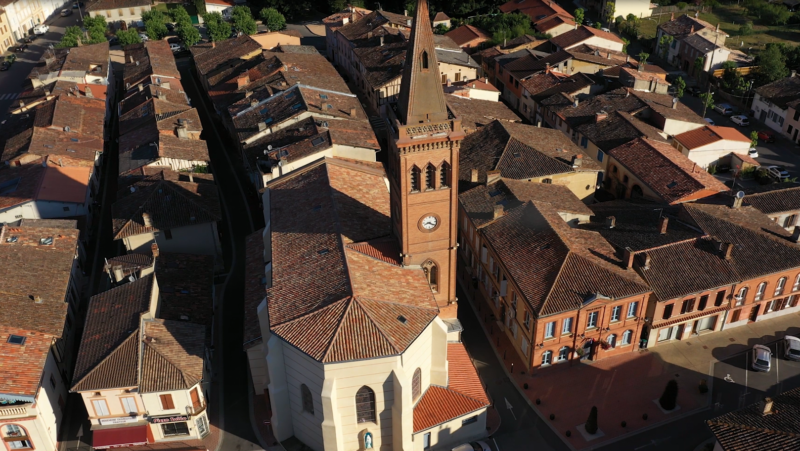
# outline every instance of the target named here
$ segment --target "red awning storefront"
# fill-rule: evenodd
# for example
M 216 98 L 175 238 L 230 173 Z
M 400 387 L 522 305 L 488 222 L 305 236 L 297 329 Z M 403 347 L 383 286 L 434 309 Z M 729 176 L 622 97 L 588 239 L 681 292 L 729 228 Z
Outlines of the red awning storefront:
M 93 430 L 93 448 L 98 449 L 105 449 L 139 445 L 143 445 L 147 444 L 147 425 L 136 425 L 138 426 L 120 428 Z

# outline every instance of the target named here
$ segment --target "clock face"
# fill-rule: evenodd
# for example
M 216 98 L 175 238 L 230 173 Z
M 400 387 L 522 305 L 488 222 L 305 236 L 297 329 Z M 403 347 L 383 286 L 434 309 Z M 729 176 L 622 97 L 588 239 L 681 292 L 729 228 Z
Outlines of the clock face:
M 427 216 L 422 220 L 421 224 L 423 228 L 427 230 L 431 230 L 436 227 L 436 226 L 438 222 L 437 218 L 433 216 Z

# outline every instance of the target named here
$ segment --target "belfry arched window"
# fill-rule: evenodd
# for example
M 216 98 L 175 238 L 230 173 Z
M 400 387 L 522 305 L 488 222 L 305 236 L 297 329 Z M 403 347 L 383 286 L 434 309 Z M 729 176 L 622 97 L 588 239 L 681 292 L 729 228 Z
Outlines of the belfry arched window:
M 414 165 L 411 169 L 410 178 L 411 192 L 416 192 L 420 191 L 421 185 L 421 169 Z
M 423 270 L 431 288 L 434 291 L 438 291 L 438 267 L 432 260 L 427 260 L 422 266 Z
M 450 186 L 450 176 L 451 170 L 450 166 L 447 162 L 443 162 L 439 170 L 440 171 L 439 176 L 439 188 L 445 188 Z
M 428 190 L 434 189 L 435 185 L 436 177 L 436 169 L 434 165 L 429 163 L 425 168 L 425 189 Z
M 424 69 L 428 69 L 429 67 L 429 63 L 428 59 L 429 59 L 428 55 L 426 51 L 423 51 L 421 57 L 421 68 Z

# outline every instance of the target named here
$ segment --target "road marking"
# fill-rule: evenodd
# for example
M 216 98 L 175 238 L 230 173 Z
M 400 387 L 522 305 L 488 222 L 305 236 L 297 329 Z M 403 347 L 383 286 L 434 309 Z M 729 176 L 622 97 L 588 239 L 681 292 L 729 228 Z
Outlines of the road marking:
M 514 418 L 516 420 L 517 420 L 516 417 L 513 412 L 513 407 L 506 397 L 504 398 L 507 409 L 508 409 Z
M 734 383 L 734 381 L 732 377 L 731 377 L 729 373 L 724 377 L 725 382 Z
M 496 450 L 499 451 L 500 451 L 500 449 L 494 437 L 492 437 L 492 439 L 495 445 Z

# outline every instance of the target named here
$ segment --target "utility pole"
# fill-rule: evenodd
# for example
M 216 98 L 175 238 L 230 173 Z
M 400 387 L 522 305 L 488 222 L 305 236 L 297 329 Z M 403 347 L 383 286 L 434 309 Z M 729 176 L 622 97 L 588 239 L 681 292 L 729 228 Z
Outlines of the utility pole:
M 710 74 L 707 77 L 707 89 L 706 98 L 704 99 L 703 112 L 702 118 L 705 118 L 705 116 L 708 104 L 708 97 L 711 93 L 710 88 L 711 87 L 710 82 Z M 709 67 L 709 71 L 713 70 L 713 65 L 714 55 L 716 50 L 719 33 L 718 31 L 715 35 L 714 48 L 712 48 L 712 53 Z

